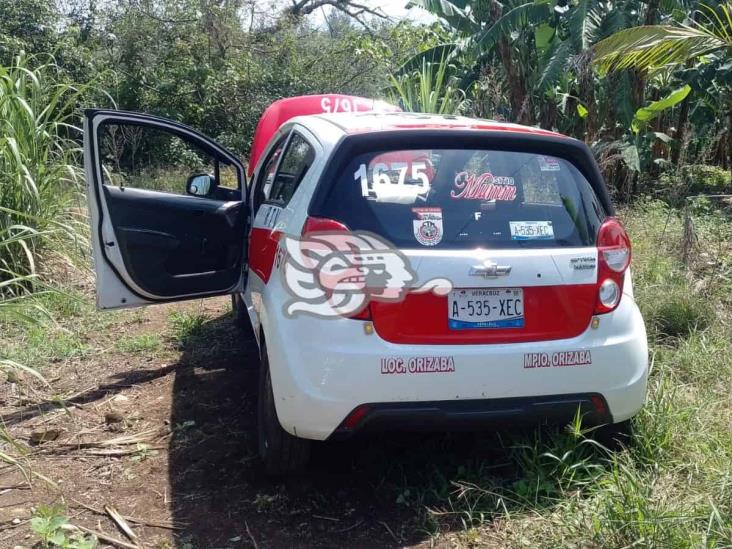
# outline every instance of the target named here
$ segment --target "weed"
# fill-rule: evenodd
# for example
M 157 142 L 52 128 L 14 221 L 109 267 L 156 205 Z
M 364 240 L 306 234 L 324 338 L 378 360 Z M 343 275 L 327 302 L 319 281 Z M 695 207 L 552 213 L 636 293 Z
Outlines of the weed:
M 687 288 L 659 295 L 655 300 L 644 307 L 645 320 L 655 331 L 661 335 L 669 337 L 685 337 L 696 331 L 705 330 L 715 321 L 715 311 L 711 304 L 706 299 L 692 294 Z
M 158 450 L 151 449 L 149 445 L 142 443 L 138 443 L 137 445 L 135 454 L 133 454 L 132 459 L 133 461 L 140 462 L 144 461 L 159 454 Z
M 196 341 L 203 333 L 205 324 L 208 319 L 206 315 L 199 313 L 191 313 L 175 311 L 170 316 L 170 321 L 173 331 L 173 337 L 179 344 L 184 346 Z
M 124 336 L 118 340 L 115 344 L 116 349 L 121 352 L 130 353 L 140 353 L 153 354 L 159 352 L 162 348 L 163 344 L 160 336 L 153 334 L 143 334 L 135 336 Z
M 68 549 L 96 549 L 98 540 L 93 536 L 86 536 L 77 532 L 73 532 L 65 515 L 66 509 L 60 505 L 40 505 L 31 519 L 31 529 L 41 540 L 43 548 L 51 549 L 55 548 Z
M 58 68 L 50 58 L 44 61 L 37 57 L 29 57 L 22 55 L 15 57 L 11 67 L 0 66 L 0 183 L 0 245 L 0 274 L 0 281 L 36 273 L 37 254 L 44 244 L 61 241 L 85 248 L 85 221 L 80 214 L 72 211 L 69 206 L 79 201 L 81 184 L 80 171 L 77 167 L 80 150 L 72 135 L 79 130 L 73 126 L 76 104 L 86 89 L 62 83 Z

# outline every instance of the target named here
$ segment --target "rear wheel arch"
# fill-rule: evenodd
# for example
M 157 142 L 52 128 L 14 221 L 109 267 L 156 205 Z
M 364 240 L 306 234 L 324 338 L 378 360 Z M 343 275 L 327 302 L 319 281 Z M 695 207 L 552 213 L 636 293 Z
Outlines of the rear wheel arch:
M 293 436 L 284 429 L 279 421 L 267 353 L 266 345 L 263 338 L 260 348 L 262 357 L 260 371 L 258 406 L 258 439 L 259 453 L 268 475 L 279 476 L 298 471 L 305 466 L 309 458 L 311 441 Z

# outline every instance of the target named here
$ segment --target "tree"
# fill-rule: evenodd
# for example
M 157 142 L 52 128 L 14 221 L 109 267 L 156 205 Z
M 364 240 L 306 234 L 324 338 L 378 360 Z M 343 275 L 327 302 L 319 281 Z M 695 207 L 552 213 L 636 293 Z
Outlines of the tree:
M 726 99 L 727 125 L 727 165 L 732 172 L 732 80 L 732 66 L 730 62 L 732 51 L 732 5 L 728 2 L 715 7 L 702 5 L 693 18 L 687 22 L 675 25 L 647 25 L 622 30 L 596 44 L 594 49 L 596 65 L 603 74 L 629 69 L 634 69 L 646 72 L 670 69 L 697 64 L 715 63 L 719 68 L 716 79 L 721 83 Z

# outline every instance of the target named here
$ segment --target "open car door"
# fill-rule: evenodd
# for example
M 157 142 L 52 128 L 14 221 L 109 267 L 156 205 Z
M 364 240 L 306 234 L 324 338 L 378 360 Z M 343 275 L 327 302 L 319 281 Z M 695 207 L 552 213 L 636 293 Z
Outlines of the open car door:
M 112 309 L 233 293 L 243 288 L 246 271 L 247 216 L 244 166 L 232 153 L 193 129 L 165 119 L 129 112 L 105 110 L 87 110 L 84 122 L 84 154 L 97 289 L 97 306 L 101 309 Z

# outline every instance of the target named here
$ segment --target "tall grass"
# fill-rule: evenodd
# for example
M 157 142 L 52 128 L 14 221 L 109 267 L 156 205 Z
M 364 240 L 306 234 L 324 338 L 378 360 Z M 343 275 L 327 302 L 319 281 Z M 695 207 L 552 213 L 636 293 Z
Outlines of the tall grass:
M 44 59 L 19 54 L 10 66 L 0 66 L 0 282 L 15 281 L 0 288 L 0 294 L 7 297 L 9 289 L 27 288 L 27 282 L 31 281 L 38 265 L 39 253 L 49 242 L 61 240 L 79 240 L 83 234 L 80 210 L 71 208 L 81 189 L 80 152 L 78 141 L 82 131 L 74 125 L 79 99 L 84 89 L 63 81 L 58 68 L 50 57 Z

